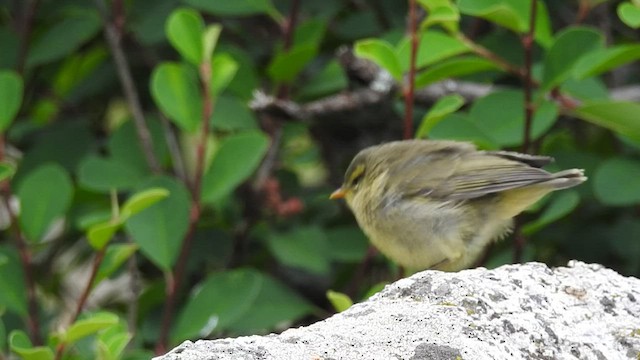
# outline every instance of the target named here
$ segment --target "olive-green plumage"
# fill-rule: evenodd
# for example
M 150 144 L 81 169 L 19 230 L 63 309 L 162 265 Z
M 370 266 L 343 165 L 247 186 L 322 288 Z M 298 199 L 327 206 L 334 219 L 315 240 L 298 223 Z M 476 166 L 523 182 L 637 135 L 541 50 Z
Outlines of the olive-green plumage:
M 561 171 L 553 174 L 539 168 L 554 160 L 549 157 L 502 151 L 479 151 L 470 143 L 451 141 L 408 140 L 392 142 L 367 148 L 355 156 L 346 172 L 343 185 L 330 198 L 345 198 L 362 229 L 381 252 L 402 266 L 416 270 L 431 268 L 450 271 L 456 271 L 472 265 L 480 256 L 489 243 L 507 234 L 512 227 L 512 218 L 552 191 L 576 186 L 586 180 L 582 170 L 576 169 Z

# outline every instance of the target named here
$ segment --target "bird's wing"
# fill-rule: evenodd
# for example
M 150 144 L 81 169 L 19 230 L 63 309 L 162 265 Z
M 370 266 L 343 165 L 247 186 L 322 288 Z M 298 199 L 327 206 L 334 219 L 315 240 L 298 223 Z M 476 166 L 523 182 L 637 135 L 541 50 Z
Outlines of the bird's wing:
M 507 153 L 475 152 L 468 154 L 463 154 L 461 158 L 452 161 L 444 160 L 438 163 L 433 163 L 420 169 L 416 169 L 419 173 L 406 182 L 402 192 L 408 196 L 422 196 L 444 200 L 463 200 L 476 198 L 553 179 L 553 175 L 544 170 L 529 165 L 541 165 L 550 158 L 543 157 L 527 157 L 523 159 L 516 157 L 517 153 Z M 445 177 L 428 175 L 433 172 L 447 176 Z

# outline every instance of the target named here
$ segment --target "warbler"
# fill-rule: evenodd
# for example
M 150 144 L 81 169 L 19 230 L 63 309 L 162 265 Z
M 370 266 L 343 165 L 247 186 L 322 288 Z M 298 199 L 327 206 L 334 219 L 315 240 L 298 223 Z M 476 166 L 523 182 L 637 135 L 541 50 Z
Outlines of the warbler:
M 473 265 L 491 242 L 507 235 L 512 229 L 514 217 L 550 192 L 575 186 L 587 180 L 582 169 L 573 169 L 550 173 L 540 168 L 553 161 L 552 157 L 531 155 L 506 151 L 480 151 L 471 143 L 454 141 L 416 140 L 403 140 L 370 147 L 359 152 L 348 167 L 342 186 L 330 195 L 331 199 L 344 198 L 355 216 L 360 227 L 379 251 L 403 267 L 414 270 L 431 269 L 457 271 Z

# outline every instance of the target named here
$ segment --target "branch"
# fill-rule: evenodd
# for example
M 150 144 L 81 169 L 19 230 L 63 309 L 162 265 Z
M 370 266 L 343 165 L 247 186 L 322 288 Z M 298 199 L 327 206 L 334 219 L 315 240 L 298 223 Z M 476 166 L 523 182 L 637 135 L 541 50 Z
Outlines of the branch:
M 413 118 L 414 96 L 415 85 L 416 65 L 416 60 L 419 43 L 417 29 L 416 0 L 409 0 L 409 26 L 411 46 L 409 71 L 406 86 L 403 91 L 405 103 L 405 113 L 403 137 L 405 139 L 411 139 L 413 136 Z
M 152 172 L 156 173 L 160 173 L 160 166 L 153 150 L 153 145 L 152 138 L 146 123 L 136 87 L 133 80 L 128 62 L 121 45 L 121 38 L 115 25 L 109 19 L 107 11 L 103 0 L 94 0 L 99 11 L 102 17 L 105 29 L 105 37 L 110 49 L 122 87 L 123 91 L 133 117 L 140 146 L 148 165 Z M 118 19 L 123 19 L 123 16 L 118 16 Z

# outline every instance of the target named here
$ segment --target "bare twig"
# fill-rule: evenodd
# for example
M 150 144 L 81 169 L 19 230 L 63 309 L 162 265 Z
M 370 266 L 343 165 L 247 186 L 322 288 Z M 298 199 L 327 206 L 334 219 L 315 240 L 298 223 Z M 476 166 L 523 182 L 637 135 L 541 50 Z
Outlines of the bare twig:
M 163 128 L 163 131 L 169 154 L 171 158 L 171 162 L 173 165 L 173 169 L 177 177 L 185 183 L 189 182 L 186 168 L 180 147 L 177 139 L 176 134 L 174 129 L 165 115 L 160 112 L 159 113 L 160 122 Z
M 403 92 L 405 103 L 405 113 L 403 137 L 405 139 L 409 139 L 413 137 L 413 119 L 414 97 L 415 84 L 416 66 L 416 60 L 419 43 L 417 28 L 416 0 L 409 0 L 409 26 L 411 50 L 409 72 L 406 80 L 407 82 Z
M 135 84 L 133 80 L 128 62 L 121 45 L 121 38 L 116 26 L 110 19 L 103 0 L 94 0 L 98 9 L 102 16 L 103 20 L 105 37 L 110 48 L 123 91 L 133 117 L 140 146 L 149 167 L 155 173 L 160 173 L 160 166 L 153 150 L 153 145 L 152 138 L 146 123 L 144 115 Z M 117 19 L 124 20 L 124 15 L 118 15 Z

